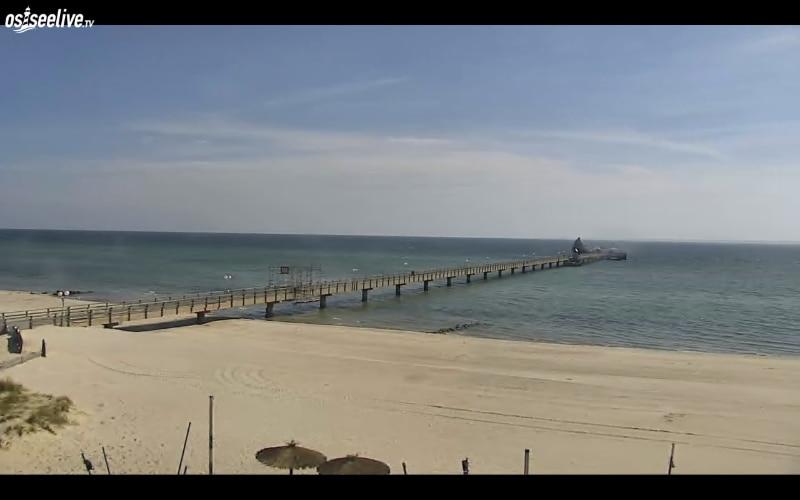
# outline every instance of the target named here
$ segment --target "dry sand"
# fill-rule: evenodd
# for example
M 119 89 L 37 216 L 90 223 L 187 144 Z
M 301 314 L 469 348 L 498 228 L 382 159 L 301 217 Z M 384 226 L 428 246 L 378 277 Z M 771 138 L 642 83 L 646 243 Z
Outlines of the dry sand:
M 49 308 L 58 309 L 62 308 L 62 302 L 61 298 L 47 294 L 35 292 L 22 291 L 0 290 L 0 313 L 4 313 L 36 310 Z M 41 350 L 41 339 L 35 335 L 29 339 L 29 335 L 24 335 L 24 341 L 23 355 Z M 9 353 L 4 342 L 0 341 L 0 366 L 20 356 Z M 73 306 L 93 304 L 92 302 L 76 298 L 64 298 L 64 306 Z
M 61 298 L 52 295 L 35 292 L 0 290 L 0 313 L 14 312 L 50 308 L 60 308 L 62 304 Z M 79 299 L 79 295 L 74 297 L 64 298 L 64 306 L 86 305 L 94 302 Z
M 469 456 L 472 473 L 522 473 L 524 448 L 532 449 L 532 473 L 666 473 L 670 444 L 676 442 L 675 473 L 800 473 L 800 360 L 553 345 L 439 335 L 246 320 L 227 320 L 167 329 L 132 328 L 139 331 L 46 327 L 24 332 L 28 346 L 47 338 L 48 355 L 0 372 L 35 391 L 71 397 L 76 404 L 75 424 L 53 434 L 43 433 L 22 437 L 0 452 L 0 473 L 84 473 L 81 450 L 100 468 L 104 465 L 100 446 L 105 446 L 113 473 L 176 473 L 187 422 L 193 421 L 185 463 L 194 474 L 207 472 L 208 395 L 216 396 L 214 473 L 286 473 L 261 466 L 254 458 L 256 450 L 294 439 L 333 458 L 354 452 L 385 461 L 399 474 L 405 460 L 411 473 L 461 473 L 461 460 Z

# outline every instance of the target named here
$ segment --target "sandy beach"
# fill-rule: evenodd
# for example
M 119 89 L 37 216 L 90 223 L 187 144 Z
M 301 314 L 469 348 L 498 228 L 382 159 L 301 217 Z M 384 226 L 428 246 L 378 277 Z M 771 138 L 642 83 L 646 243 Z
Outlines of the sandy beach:
M 63 305 L 61 298 L 51 295 L 38 292 L 18 291 L 0 290 L 0 313 L 13 312 L 50 308 L 59 308 Z M 64 306 L 70 306 L 92 304 L 93 302 L 80 299 L 79 296 L 69 297 L 64 299 Z
M 187 423 L 193 423 L 185 460 L 189 473 L 207 473 L 208 395 L 215 395 L 215 473 L 286 473 L 264 467 L 253 458 L 257 450 L 293 439 L 333 457 L 356 453 L 385 461 L 399 474 L 405 461 L 410 473 L 461 474 L 461 460 L 469 456 L 472 474 L 522 473 L 524 448 L 532 449 L 531 473 L 666 473 L 671 442 L 676 444 L 675 473 L 800 473 L 800 360 L 541 344 L 417 333 L 246 320 L 219 320 L 200 325 L 157 328 L 152 321 L 119 329 L 42 327 L 25 333 L 26 345 L 37 346 L 46 337 L 49 355 L 2 371 L 1 377 L 10 377 L 34 391 L 70 397 L 75 402 L 74 424 L 58 430 L 56 436 L 45 432 L 20 437 L 0 452 L 0 471 L 7 473 L 84 473 L 81 451 L 100 469 L 104 445 L 113 473 L 176 473 Z

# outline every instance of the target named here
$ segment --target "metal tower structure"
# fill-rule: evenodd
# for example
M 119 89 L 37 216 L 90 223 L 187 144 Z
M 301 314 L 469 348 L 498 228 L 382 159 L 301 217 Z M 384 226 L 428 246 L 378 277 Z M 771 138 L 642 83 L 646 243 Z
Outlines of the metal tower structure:
M 297 265 L 282 265 L 278 266 L 269 266 L 268 287 L 290 287 L 297 288 L 315 284 L 322 281 L 323 273 L 321 266 L 317 265 L 307 265 L 303 266 Z

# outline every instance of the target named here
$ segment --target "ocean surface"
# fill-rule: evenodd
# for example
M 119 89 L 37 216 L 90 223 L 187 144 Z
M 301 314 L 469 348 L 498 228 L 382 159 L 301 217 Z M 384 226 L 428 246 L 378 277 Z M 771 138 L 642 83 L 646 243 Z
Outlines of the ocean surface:
M 695 351 L 800 356 L 800 245 L 723 244 L 603 241 L 585 241 L 588 246 L 615 246 L 628 252 L 628 261 L 604 261 L 585 266 L 480 280 L 467 285 L 459 278 L 450 289 L 435 281 L 429 292 L 423 293 L 421 284 L 404 287 L 403 295 L 395 297 L 393 288 L 372 291 L 369 303 L 361 304 L 359 292 L 328 298 L 328 308 L 320 311 L 316 303 L 276 305 L 277 320 L 428 331 L 473 324 L 470 328 L 450 334 L 530 341 Z M 570 248 L 571 240 L 258 235 L 0 230 L 0 288 L 40 292 L 60 290 L 90 291 L 81 298 L 115 301 L 142 299 L 285 282 L 289 280 L 328 280 L 490 262 L 554 255 Z M 227 311 L 225 315 L 263 319 L 263 305 Z M 293 266 L 289 275 L 279 273 L 280 266 Z

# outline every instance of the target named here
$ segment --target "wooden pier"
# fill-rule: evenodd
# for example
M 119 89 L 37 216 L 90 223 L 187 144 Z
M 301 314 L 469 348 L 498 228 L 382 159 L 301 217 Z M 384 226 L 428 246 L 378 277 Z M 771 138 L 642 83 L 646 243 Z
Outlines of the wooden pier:
M 367 302 L 369 291 L 379 288 L 394 287 L 396 295 L 400 295 L 402 287 L 421 282 L 424 291 L 428 291 L 430 281 L 446 280 L 447 286 L 451 286 L 454 279 L 463 278 L 469 283 L 475 275 L 485 280 L 492 274 L 502 277 L 506 271 L 510 274 L 531 272 L 568 266 L 571 260 L 575 264 L 576 257 L 558 256 L 521 261 L 489 264 L 418 272 L 414 271 L 398 274 L 315 283 L 299 286 L 262 287 L 200 293 L 176 298 L 128 303 L 100 303 L 4 313 L 0 317 L 0 326 L 7 328 L 31 329 L 39 326 L 50 325 L 70 327 L 102 326 L 111 328 L 125 322 L 163 317 L 195 314 L 201 324 L 207 314 L 220 310 L 258 305 L 265 305 L 265 317 L 272 317 L 275 305 L 284 302 L 318 300 L 320 308 L 325 308 L 327 296 L 360 291 L 362 301 Z M 581 264 L 601 260 L 608 260 L 606 256 L 592 255 L 580 255 L 577 259 Z

